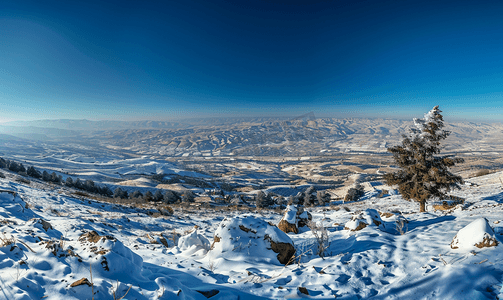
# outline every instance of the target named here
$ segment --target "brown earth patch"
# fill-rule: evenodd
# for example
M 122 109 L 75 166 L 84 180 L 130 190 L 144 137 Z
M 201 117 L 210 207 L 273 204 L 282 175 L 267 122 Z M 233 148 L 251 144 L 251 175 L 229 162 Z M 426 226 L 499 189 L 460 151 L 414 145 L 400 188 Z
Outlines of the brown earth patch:
M 100 236 L 97 232 L 93 230 L 94 231 L 90 231 L 83 234 L 79 237 L 79 241 L 89 241 L 87 242 L 95 243 L 99 242 L 102 238 L 105 239 L 116 241 L 116 239 L 112 236 Z

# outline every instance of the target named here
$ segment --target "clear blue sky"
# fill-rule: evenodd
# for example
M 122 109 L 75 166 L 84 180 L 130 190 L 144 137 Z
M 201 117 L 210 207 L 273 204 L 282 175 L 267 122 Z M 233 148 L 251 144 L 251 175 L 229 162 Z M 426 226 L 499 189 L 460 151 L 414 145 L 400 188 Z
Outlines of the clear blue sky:
M 249 115 L 256 116 L 297 115 L 312 111 L 318 116 L 349 117 L 382 117 L 401 118 L 420 117 L 437 103 L 448 118 L 503 121 L 503 2 L 499 1 L 230 1 L 162 1 L 158 2 L 132 1 L 16 1 L 0 3 L 0 121 L 55 118 L 120 119 L 168 119 L 191 116 Z

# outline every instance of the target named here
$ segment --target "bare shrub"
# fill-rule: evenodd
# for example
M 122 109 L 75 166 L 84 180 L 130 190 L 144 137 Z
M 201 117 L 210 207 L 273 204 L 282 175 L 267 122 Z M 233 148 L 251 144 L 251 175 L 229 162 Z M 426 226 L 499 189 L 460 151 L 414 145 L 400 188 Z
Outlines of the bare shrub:
M 358 184 L 354 187 L 350 188 L 344 198 L 344 202 L 348 202 L 357 201 L 360 197 L 364 195 L 364 187 L 359 184 Z
M 316 254 L 322 258 L 326 257 L 325 256 L 326 249 L 330 246 L 328 231 L 322 222 L 321 221 L 318 225 L 316 222 L 310 221 L 309 220 L 308 225 L 316 240 Z
M 9 237 L 8 237 L 4 234 L 3 233 L 1 237 L 0 235 L 0 247 L 3 247 L 8 246 L 14 244 L 15 244 L 16 240 L 13 236 Z
M 408 230 L 408 226 L 407 224 L 408 222 L 406 218 L 400 215 L 397 219 L 395 223 L 396 225 L 396 229 L 400 235 L 404 235 L 407 231 Z
M 115 293 L 117 292 L 119 287 L 119 283 L 117 279 L 116 285 L 117 286 L 113 287 L 112 293 L 113 295 L 113 299 L 116 300 L 120 300 L 124 298 L 128 293 L 130 290 L 132 286 L 132 283 L 129 287 L 125 293 L 122 297 L 120 297 Z

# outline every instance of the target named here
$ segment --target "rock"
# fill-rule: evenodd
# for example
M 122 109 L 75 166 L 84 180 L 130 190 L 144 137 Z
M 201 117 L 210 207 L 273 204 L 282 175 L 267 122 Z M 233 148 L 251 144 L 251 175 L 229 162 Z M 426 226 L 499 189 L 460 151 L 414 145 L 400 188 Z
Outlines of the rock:
M 295 253 L 295 249 L 292 244 L 288 243 L 282 243 L 280 242 L 276 243 L 269 235 L 265 235 L 264 239 L 270 242 L 271 245 L 271 249 L 276 253 L 278 253 L 277 257 L 280 262 L 281 263 L 285 265 L 289 264 L 292 257 Z
M 212 247 L 208 254 L 209 258 L 215 260 L 215 259 L 224 258 L 228 260 L 234 260 L 245 261 L 253 263 L 258 262 L 287 264 L 295 253 L 294 244 L 288 235 L 275 226 L 272 226 L 266 222 L 252 215 L 242 215 L 232 218 L 225 218 L 220 224 L 215 233 Z
M 278 224 L 278 228 L 284 232 L 287 233 L 292 232 L 296 234 L 298 233 L 298 222 L 297 215 L 298 217 L 298 212 L 297 208 L 293 205 L 288 205 L 286 209 L 285 208 L 285 213 L 283 217 Z
M 292 232 L 296 234 L 299 232 L 299 228 L 302 227 L 307 226 L 308 222 L 312 219 L 312 215 L 301 207 L 296 207 L 293 205 L 288 205 L 286 209 L 285 208 L 285 213 L 283 217 L 278 224 L 279 229 L 286 233 Z
M 307 211 L 303 211 L 305 210 L 301 207 L 298 211 L 298 228 L 308 226 L 309 221 L 313 220 L 312 219 L 312 215 Z
M 203 291 L 195 290 L 200 293 L 207 298 L 210 298 L 218 294 L 219 292 L 219 290 L 215 290 Z
M 95 231 L 89 231 L 81 235 L 78 240 L 79 241 L 81 250 L 79 254 L 83 257 L 95 257 L 91 261 L 93 271 L 93 275 L 95 271 L 97 277 L 101 274 L 106 274 L 105 277 L 118 275 L 123 276 L 132 276 L 140 273 L 143 265 L 143 259 L 137 254 L 127 247 L 119 240 L 112 236 L 101 236 Z
M 497 246 L 498 242 L 495 237 L 494 231 L 493 231 L 486 218 L 479 218 L 469 224 L 460 230 L 453 239 L 450 245 L 452 249 L 473 249 L 473 247 L 481 248 Z
M 368 226 L 376 226 L 382 229 L 384 226 L 381 218 L 377 210 L 373 209 L 368 209 L 358 213 L 353 216 L 351 220 L 345 226 L 344 230 L 358 231 Z
M 308 290 L 304 287 L 298 287 L 299 292 L 306 295 L 310 295 L 309 294 Z
M 29 220 L 33 222 L 33 224 L 40 224 L 43 229 L 47 232 L 50 228 L 51 230 L 53 229 L 52 225 L 48 222 L 42 219 L 38 218 L 32 218 L 34 219 Z

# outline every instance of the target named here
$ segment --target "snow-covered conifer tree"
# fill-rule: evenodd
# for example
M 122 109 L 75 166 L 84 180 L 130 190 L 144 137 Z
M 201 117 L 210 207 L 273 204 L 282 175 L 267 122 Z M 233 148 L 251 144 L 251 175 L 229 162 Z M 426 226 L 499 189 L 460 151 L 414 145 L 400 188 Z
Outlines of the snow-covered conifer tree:
M 449 168 L 464 160 L 460 158 L 455 158 L 451 155 L 443 156 L 434 156 L 440 153 L 440 142 L 449 136 L 450 132 L 444 129 L 443 117 L 438 106 L 436 106 L 425 115 L 423 119 L 414 119 L 415 128 L 412 128 L 409 136 L 403 135 L 402 145 L 392 147 L 387 150 L 393 154 L 394 160 L 400 168 L 397 172 L 385 174 L 384 177 L 388 185 L 398 185 L 398 190 L 406 200 L 414 200 L 420 203 L 420 212 L 426 211 L 426 204 L 427 200 L 434 198 L 442 199 L 446 197 L 446 193 L 454 187 L 459 188 L 458 184 L 463 182 L 461 177 L 450 172 Z

